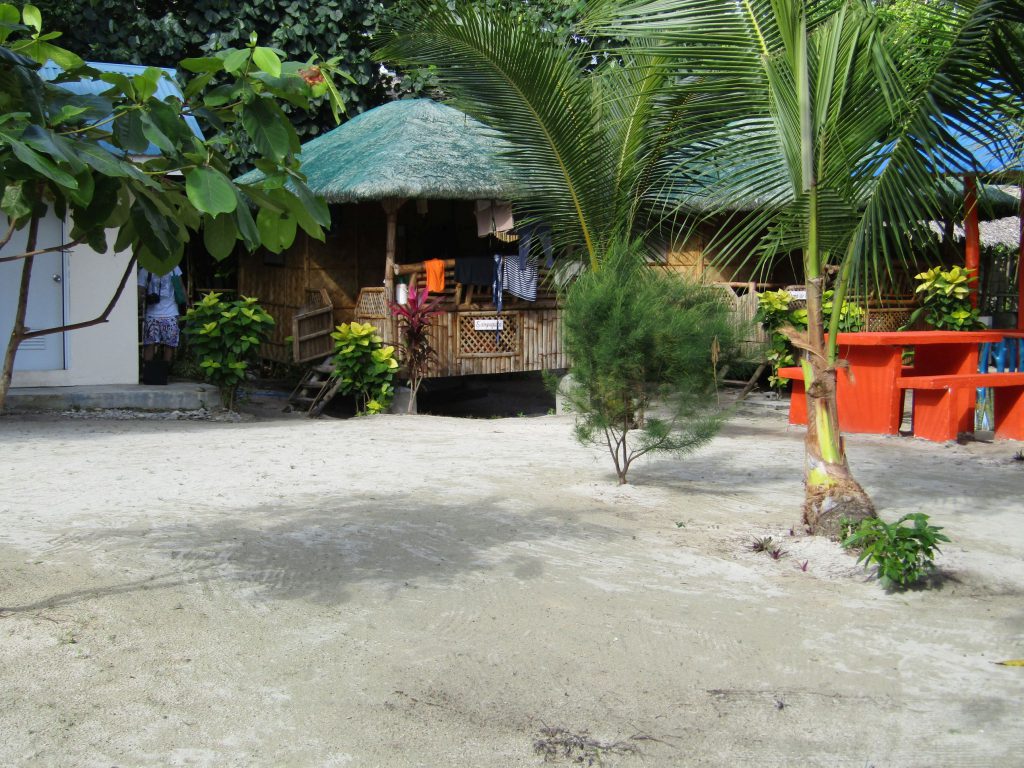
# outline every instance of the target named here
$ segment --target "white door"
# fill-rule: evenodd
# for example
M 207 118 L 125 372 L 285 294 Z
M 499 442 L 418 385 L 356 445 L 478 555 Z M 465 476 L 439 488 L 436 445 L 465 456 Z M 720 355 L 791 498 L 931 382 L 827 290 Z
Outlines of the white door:
M 27 307 L 25 324 L 30 329 L 47 328 L 62 325 L 65 321 L 65 288 L 64 255 L 61 251 L 37 255 L 34 260 Z M 19 346 L 14 363 L 14 370 L 59 370 L 65 368 L 65 342 L 63 332 L 28 339 Z M 22 272 L 24 261 L 0 263 L 0 350 L 5 349 L 12 329 L 16 312 Z M 64 242 L 63 223 L 51 214 L 40 221 L 36 248 L 54 247 Z M 11 241 L 0 252 L 3 256 L 24 253 L 28 227 L 15 234 Z M 3 228 L 6 232 L 6 219 L 2 218 Z

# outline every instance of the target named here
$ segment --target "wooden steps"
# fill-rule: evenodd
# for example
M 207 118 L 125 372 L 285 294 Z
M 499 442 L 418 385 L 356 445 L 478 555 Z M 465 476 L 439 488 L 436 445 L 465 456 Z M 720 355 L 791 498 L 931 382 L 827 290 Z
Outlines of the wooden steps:
M 294 410 L 304 410 L 312 418 L 318 417 L 337 392 L 340 386 L 340 381 L 332 376 L 334 369 L 331 358 L 327 357 L 317 364 L 309 368 L 303 378 L 289 397 L 289 403 Z

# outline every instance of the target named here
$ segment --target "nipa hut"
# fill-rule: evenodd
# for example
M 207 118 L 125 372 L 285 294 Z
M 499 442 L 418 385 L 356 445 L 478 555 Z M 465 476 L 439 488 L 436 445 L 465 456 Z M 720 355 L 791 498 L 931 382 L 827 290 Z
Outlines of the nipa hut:
M 491 206 L 510 197 L 499 171 L 499 143 L 483 126 L 457 110 L 427 99 L 396 101 L 368 111 L 303 146 L 301 160 L 310 188 L 330 204 L 332 222 L 324 243 L 300 233 L 292 247 L 281 255 L 263 252 L 241 258 L 238 290 L 257 297 L 278 321 L 277 335 L 264 349 L 265 356 L 281 361 L 304 362 L 323 358 L 333 349 L 330 333 L 336 324 L 352 320 L 374 323 L 389 342 L 396 338 L 387 306 L 402 283 L 425 286 L 427 263 L 436 271 L 443 265 L 442 314 L 433 321 L 432 330 L 438 357 L 432 376 L 518 372 L 565 367 L 556 299 L 547 282 L 545 265 L 540 264 L 535 299 L 530 301 L 505 292 L 500 310 L 494 303 L 489 276 L 477 285 L 456 281 L 456 265 L 461 261 L 463 280 L 470 262 L 477 267 L 500 251 L 512 255 L 519 246 L 501 234 L 501 207 Z

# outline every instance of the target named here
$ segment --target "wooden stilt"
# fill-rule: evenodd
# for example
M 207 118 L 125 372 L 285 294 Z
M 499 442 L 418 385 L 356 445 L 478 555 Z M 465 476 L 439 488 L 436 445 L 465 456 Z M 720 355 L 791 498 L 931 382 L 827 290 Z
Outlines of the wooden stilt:
M 964 222 L 965 238 L 965 267 L 977 277 L 979 273 L 980 255 L 980 238 L 977 199 L 976 180 L 974 176 L 966 175 L 964 179 L 965 207 L 965 218 Z M 970 295 L 971 302 L 973 307 L 978 307 L 979 282 L 975 281 L 971 286 Z

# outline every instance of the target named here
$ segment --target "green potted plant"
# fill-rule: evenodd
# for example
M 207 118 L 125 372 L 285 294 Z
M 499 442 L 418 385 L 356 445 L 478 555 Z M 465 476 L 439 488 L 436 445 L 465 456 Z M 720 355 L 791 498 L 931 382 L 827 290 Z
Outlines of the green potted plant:
M 355 396 L 357 415 L 376 414 L 387 410 L 394 394 L 392 382 L 398 367 L 398 362 L 394 356 L 394 347 L 384 345 L 373 324 L 354 322 L 340 324 L 331 335 L 335 342 L 335 353 L 332 359 L 334 370 L 332 375 L 340 380 L 339 393 L 346 395 Z
M 198 361 L 200 372 L 206 380 L 219 387 L 225 407 L 233 411 L 239 386 L 245 381 L 249 363 L 256 355 L 260 344 L 267 340 L 276 321 L 258 304 L 257 298 L 243 297 L 230 302 L 222 300 L 220 293 L 210 292 L 186 313 L 184 329 L 190 349 Z

